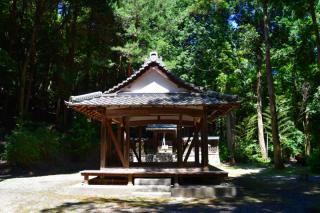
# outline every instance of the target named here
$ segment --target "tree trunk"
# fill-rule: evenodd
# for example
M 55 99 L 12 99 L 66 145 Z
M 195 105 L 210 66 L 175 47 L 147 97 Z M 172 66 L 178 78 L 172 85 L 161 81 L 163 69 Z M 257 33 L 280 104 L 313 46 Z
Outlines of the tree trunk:
M 75 64 L 75 59 L 76 45 L 77 25 L 77 21 L 79 9 L 78 3 L 76 2 L 70 7 L 73 8 L 72 14 L 72 18 L 70 26 L 70 32 L 69 36 L 70 36 L 68 51 L 68 54 L 66 58 L 65 64 L 66 72 L 70 72 L 71 74 L 71 78 L 76 78 L 75 71 L 76 73 Z M 69 81 L 61 80 L 62 83 L 63 81 L 62 89 L 63 87 L 63 92 L 64 93 L 60 94 L 60 98 L 63 99 L 70 95 L 69 94 L 75 90 L 76 86 L 76 84 L 71 84 L 71 87 Z M 60 112 L 63 112 L 63 126 L 66 127 L 68 126 L 69 116 L 70 110 L 67 109 L 65 105 L 63 105 L 63 110 L 60 110 Z M 69 79 L 67 80 L 71 80 L 73 79 Z
M 268 157 L 264 136 L 264 129 L 262 113 L 262 101 L 261 90 L 262 85 L 261 81 L 262 73 L 262 53 L 260 47 L 259 47 L 257 51 L 257 85 L 256 89 L 257 101 L 257 114 L 258 134 L 258 139 L 260 147 L 261 154 L 263 159 L 266 160 Z
M 232 112 L 231 112 L 227 114 L 226 119 L 227 138 L 228 145 L 229 157 L 229 163 L 231 164 L 235 164 L 234 151 L 234 116 Z
M 268 0 L 264 0 L 263 2 L 264 24 L 264 39 L 266 52 L 265 53 L 266 74 L 267 80 L 268 90 L 270 105 L 271 118 L 272 130 L 272 139 L 274 150 L 274 162 L 275 168 L 280 169 L 284 167 L 281 155 L 281 146 L 279 136 L 278 122 L 277 117 L 276 102 L 275 98 L 273 80 L 271 66 L 270 50 L 269 33 L 269 23 L 268 4 Z
M 318 69 L 320 69 L 320 39 L 318 25 L 316 16 L 315 7 L 315 1 L 313 0 L 309 0 L 309 10 L 311 15 L 312 21 L 312 23 L 314 31 L 316 38 L 317 55 L 317 59 Z
M 36 42 L 38 34 L 38 30 L 40 26 L 40 22 L 43 11 L 43 2 L 41 1 L 37 1 L 36 6 L 36 8 L 34 16 L 34 22 L 33 26 L 32 31 L 30 46 L 27 51 L 26 56 L 21 68 L 20 81 L 20 88 L 19 107 L 19 111 L 20 115 L 24 114 L 26 109 L 25 106 L 26 98 L 25 94 L 27 78 L 28 73 L 27 72 L 30 62 L 34 63 L 36 51 Z
M 307 102 L 309 98 L 310 89 L 310 85 L 308 82 L 304 82 L 302 86 L 302 105 L 301 110 L 303 115 L 303 125 L 305 138 L 304 142 L 305 148 L 305 155 L 308 156 L 310 155 L 311 149 L 311 138 L 310 127 L 309 114 L 307 110 Z
M 304 114 L 303 124 L 305 136 L 305 154 L 306 156 L 310 156 L 311 148 L 311 138 L 310 129 L 309 114 L 310 113 L 306 112 Z
M 61 111 L 61 99 L 62 98 L 58 97 L 56 105 L 56 123 L 57 127 L 60 122 L 59 119 Z
M 11 56 L 15 58 L 17 49 L 16 46 L 16 44 L 18 36 L 18 32 L 17 15 L 17 0 L 13 0 L 10 11 L 9 21 L 8 19 L 10 25 L 8 30 L 9 48 L 9 52 Z

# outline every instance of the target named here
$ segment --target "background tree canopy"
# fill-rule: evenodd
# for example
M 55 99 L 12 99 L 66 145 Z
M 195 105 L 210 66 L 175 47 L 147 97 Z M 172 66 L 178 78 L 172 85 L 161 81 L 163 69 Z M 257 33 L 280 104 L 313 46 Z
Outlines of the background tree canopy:
M 229 144 L 229 150 L 221 150 L 227 160 L 250 161 L 267 161 L 271 154 L 278 153 L 274 159 L 276 164 L 279 156 L 286 160 L 299 156 L 308 156 L 320 147 L 320 107 L 320 59 L 319 18 L 320 6 L 317 0 L 278 1 L 272 0 L 201 0 L 197 1 L 187 0 L 90 0 L 55 0 L 51 1 L 39 0 L 0 0 L 0 139 L 10 142 L 10 151 L 15 150 L 12 146 L 21 136 L 41 132 L 54 135 L 53 146 L 68 147 L 74 146 L 79 138 L 72 134 L 83 128 L 89 129 L 80 133 L 89 141 L 97 135 L 94 125 L 86 125 L 84 120 L 78 115 L 65 107 L 64 102 L 70 96 L 109 88 L 125 78 L 142 63 L 151 51 L 156 50 L 163 59 L 171 71 L 185 80 L 208 89 L 212 89 L 220 92 L 237 94 L 242 102 L 240 109 L 224 118 L 218 119 L 211 134 L 219 134 L 222 139 L 222 148 Z M 30 123 L 45 122 L 48 130 L 31 131 L 26 125 Z M 82 155 L 88 144 L 83 144 L 79 147 L 80 153 L 67 153 L 75 158 Z M 35 136 L 30 139 L 30 143 L 41 144 L 40 139 Z M 231 128 L 233 137 L 229 137 L 226 127 Z M 279 151 L 275 134 L 279 136 L 280 146 Z

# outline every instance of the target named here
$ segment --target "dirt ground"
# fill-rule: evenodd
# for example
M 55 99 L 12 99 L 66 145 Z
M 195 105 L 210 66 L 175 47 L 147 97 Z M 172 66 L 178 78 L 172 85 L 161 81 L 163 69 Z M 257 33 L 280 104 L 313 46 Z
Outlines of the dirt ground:
M 312 175 L 307 175 L 306 169 L 301 167 L 290 167 L 283 171 L 279 172 L 269 168 L 258 167 L 246 165 L 241 165 L 233 167 L 224 165 L 220 167 L 229 172 L 229 178 L 225 181 L 234 184 L 237 188 L 237 197 L 225 199 L 199 199 L 165 198 L 121 198 L 99 197 L 88 196 L 76 194 L 64 193 L 66 189 L 80 183 L 82 179 L 79 173 L 51 175 L 18 177 L 12 177 L 7 175 L 0 176 L 0 212 L 8 213 L 13 212 L 126 212 L 231 212 L 320 212 L 320 176 Z

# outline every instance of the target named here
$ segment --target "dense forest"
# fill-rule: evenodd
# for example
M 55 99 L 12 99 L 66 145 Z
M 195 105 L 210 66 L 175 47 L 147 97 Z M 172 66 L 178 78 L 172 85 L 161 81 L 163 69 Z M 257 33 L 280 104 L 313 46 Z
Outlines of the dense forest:
M 1 158 L 6 159 L 17 165 L 30 166 L 42 159 L 55 162 L 58 155 L 75 160 L 81 160 L 90 155 L 90 149 L 96 149 L 99 140 L 98 125 L 67 108 L 64 103 L 70 96 L 89 92 L 106 90 L 124 79 L 140 66 L 151 51 L 157 51 L 171 71 L 185 80 L 199 86 L 220 92 L 238 95 L 241 101 L 241 108 L 216 121 L 211 134 L 221 135 L 221 156 L 223 160 L 231 162 L 252 162 L 273 163 L 276 168 L 282 168 L 284 162 L 294 159 L 302 162 L 306 159 L 309 164 L 320 170 L 320 41 L 319 26 L 320 6 L 317 0 L 200 0 L 196 1 L 188 0 L 51 0 L 0 0 L 0 124 Z

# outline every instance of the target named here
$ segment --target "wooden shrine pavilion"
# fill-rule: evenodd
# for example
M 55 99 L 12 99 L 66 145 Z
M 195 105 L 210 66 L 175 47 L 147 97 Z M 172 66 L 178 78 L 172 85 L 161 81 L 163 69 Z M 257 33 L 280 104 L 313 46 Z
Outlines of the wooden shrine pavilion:
M 100 170 L 89 170 L 81 172 L 87 183 L 90 175 L 106 179 L 120 177 L 125 178 L 131 185 L 133 179 L 139 177 L 170 177 L 177 183 L 181 177 L 226 177 L 227 173 L 208 164 L 208 127 L 217 117 L 222 116 L 240 105 L 236 96 L 223 94 L 213 91 L 203 89 L 184 81 L 169 71 L 156 52 L 152 52 L 141 68 L 119 84 L 104 92 L 97 92 L 76 96 L 71 96 L 70 100 L 66 102 L 67 106 L 101 123 Z M 142 159 L 143 151 L 142 141 L 146 145 L 152 141 L 147 139 L 142 140 L 143 134 L 147 132 L 145 127 L 155 124 L 169 124 L 174 125 L 174 132 L 172 140 L 172 149 L 176 157 L 172 161 L 162 162 L 149 162 Z M 193 163 L 188 160 L 191 152 L 195 153 Z M 189 138 L 185 143 L 182 138 L 189 134 Z M 132 156 L 139 161 L 133 163 Z

